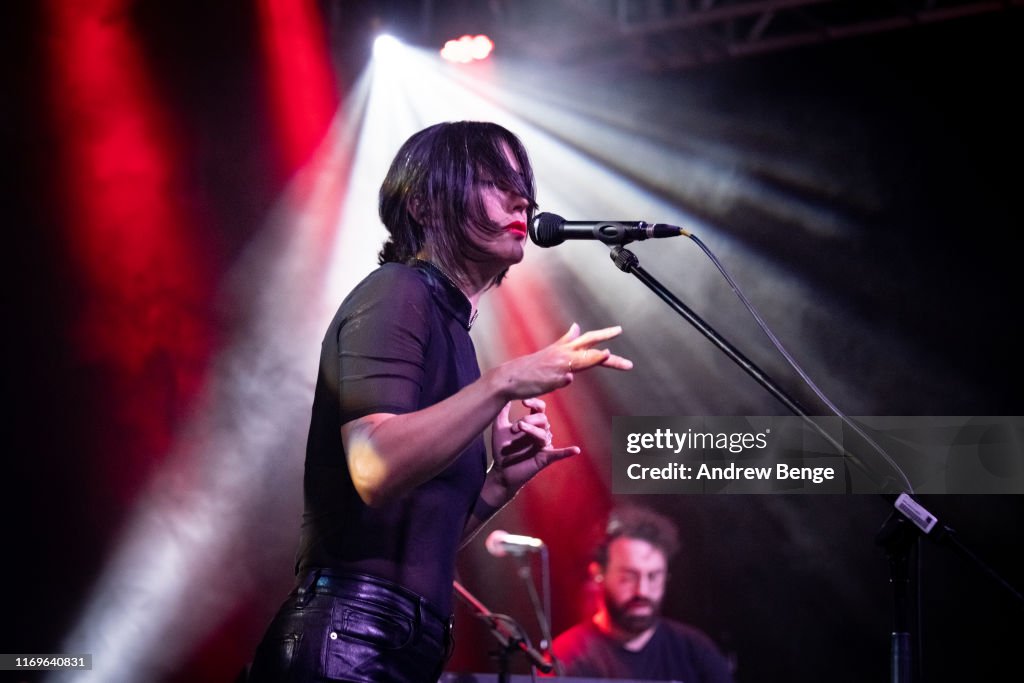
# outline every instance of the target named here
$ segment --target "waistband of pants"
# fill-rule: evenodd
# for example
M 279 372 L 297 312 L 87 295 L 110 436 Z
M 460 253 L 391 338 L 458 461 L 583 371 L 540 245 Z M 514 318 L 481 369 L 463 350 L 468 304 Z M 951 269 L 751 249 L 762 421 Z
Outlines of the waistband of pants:
M 297 592 L 299 596 L 318 594 L 330 595 L 338 597 L 367 598 L 380 597 L 383 593 L 390 600 L 405 607 L 411 614 L 427 614 L 450 631 L 453 621 L 453 615 L 444 613 L 430 601 L 416 593 L 392 581 L 371 575 L 355 572 L 325 568 L 312 568 L 301 578 Z

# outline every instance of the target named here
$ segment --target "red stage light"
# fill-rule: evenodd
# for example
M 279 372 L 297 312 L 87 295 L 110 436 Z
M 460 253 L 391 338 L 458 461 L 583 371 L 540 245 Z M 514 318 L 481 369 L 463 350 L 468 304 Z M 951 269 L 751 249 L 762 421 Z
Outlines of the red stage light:
M 256 5 L 260 22 L 260 30 L 273 109 L 288 171 L 292 172 L 307 162 L 327 131 L 337 105 L 337 101 L 324 29 L 315 0 L 260 0 Z
M 46 9 L 52 40 L 48 41 L 50 122 L 56 150 L 55 179 L 63 208 L 64 239 L 74 268 L 66 274 L 67 286 L 80 293 L 73 347 L 68 350 L 83 367 L 92 367 L 109 393 L 103 411 L 112 437 L 109 460 L 93 464 L 98 489 L 111 490 L 126 500 L 135 495 L 154 458 L 168 447 L 174 426 L 200 388 L 215 335 L 201 311 L 210 297 L 211 281 L 204 227 L 192 212 L 182 173 L 180 133 L 147 66 L 139 35 L 126 0 L 84 0 L 73 3 L 51 1 Z

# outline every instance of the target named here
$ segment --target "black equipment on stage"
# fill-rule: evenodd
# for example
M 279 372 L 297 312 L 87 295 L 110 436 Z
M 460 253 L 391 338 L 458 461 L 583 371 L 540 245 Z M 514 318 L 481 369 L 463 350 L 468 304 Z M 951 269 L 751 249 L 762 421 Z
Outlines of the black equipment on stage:
M 438 683 L 499 683 L 498 674 L 490 673 L 444 673 Z M 635 679 L 601 679 L 582 677 L 572 677 L 560 676 L 549 679 L 566 683 L 611 683 L 657 683 L 659 682 Z M 512 675 L 508 680 L 512 683 L 534 683 L 538 680 L 528 675 Z

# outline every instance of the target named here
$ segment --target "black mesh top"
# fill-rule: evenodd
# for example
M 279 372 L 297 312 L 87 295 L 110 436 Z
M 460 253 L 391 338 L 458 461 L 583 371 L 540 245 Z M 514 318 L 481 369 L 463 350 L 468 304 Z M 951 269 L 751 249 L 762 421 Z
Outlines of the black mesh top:
M 450 613 L 455 556 L 464 526 L 482 487 L 486 466 L 486 451 L 482 436 L 473 441 L 448 468 L 398 501 L 374 509 L 365 505 L 353 488 L 340 435 L 340 425 L 372 413 L 407 413 L 430 406 L 450 396 L 481 376 L 469 331 L 471 306 L 465 296 L 429 263 L 414 260 L 408 264 L 387 263 L 366 277 L 341 304 L 324 338 L 307 445 L 304 481 L 305 508 L 296 568 L 300 575 L 310 568 L 323 567 L 360 572 L 391 580 L 427 598 L 445 613 Z

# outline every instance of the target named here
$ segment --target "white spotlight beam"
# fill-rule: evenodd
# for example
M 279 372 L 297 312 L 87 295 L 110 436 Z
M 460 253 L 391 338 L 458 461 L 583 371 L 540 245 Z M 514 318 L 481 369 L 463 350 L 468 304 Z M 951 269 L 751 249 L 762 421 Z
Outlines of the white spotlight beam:
M 320 336 L 325 325 L 324 285 L 330 264 L 322 255 L 334 240 L 342 253 L 345 235 L 333 235 L 338 201 L 346 194 L 341 171 L 347 167 L 364 99 L 356 87 L 348 109 L 338 114 L 316 158 L 299 174 L 230 275 L 224 295 L 230 305 L 248 310 L 231 343 L 219 353 L 194 417 L 181 432 L 161 471 L 149 485 L 63 650 L 93 654 L 93 670 L 52 673 L 46 681 L 151 683 L 170 677 L 199 641 L 216 627 L 266 572 L 288 571 L 300 508 L 302 454 Z M 263 567 L 263 544 L 273 546 L 274 568 Z

